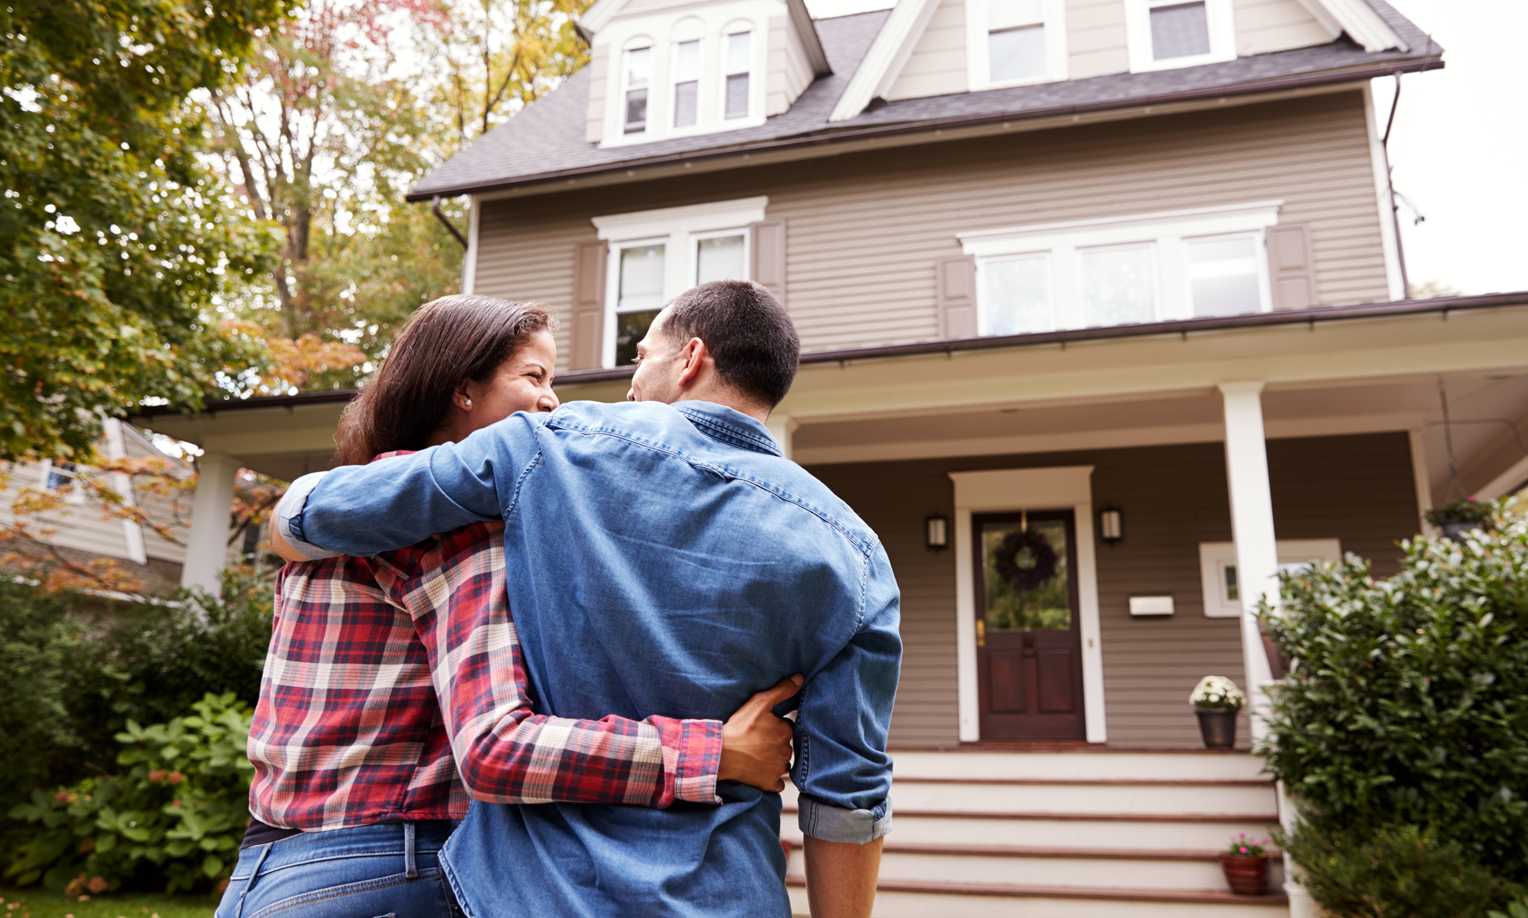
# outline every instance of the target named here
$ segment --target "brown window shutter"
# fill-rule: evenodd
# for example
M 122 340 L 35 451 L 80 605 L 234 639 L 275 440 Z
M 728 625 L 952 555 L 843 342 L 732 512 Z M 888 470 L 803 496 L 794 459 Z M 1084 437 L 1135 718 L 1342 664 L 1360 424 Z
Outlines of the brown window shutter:
M 606 268 L 608 247 L 604 241 L 578 243 L 576 250 L 571 336 L 571 369 L 599 369 L 603 364 L 603 326 L 605 311 Z
M 788 307 L 786 293 L 786 222 L 777 220 L 757 223 L 752 225 L 752 280 L 770 290 L 780 302 Z
M 937 305 L 940 321 L 940 334 L 943 339 L 975 338 L 978 334 L 976 282 L 976 266 L 974 257 L 960 256 L 940 260 L 937 264 Z
M 1302 309 L 1316 305 L 1313 257 L 1308 224 L 1291 224 L 1271 227 L 1267 234 L 1270 281 L 1274 310 Z

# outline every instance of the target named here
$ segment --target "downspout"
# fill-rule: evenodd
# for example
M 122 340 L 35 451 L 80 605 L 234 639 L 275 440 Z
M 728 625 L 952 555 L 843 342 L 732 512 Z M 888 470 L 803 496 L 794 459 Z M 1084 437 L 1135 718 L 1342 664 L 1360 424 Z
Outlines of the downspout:
M 469 242 L 467 238 L 451 221 L 441 208 L 441 200 L 438 195 L 432 198 L 431 212 L 436 218 L 460 244 L 464 250 L 469 249 Z
M 1393 179 L 1393 168 L 1390 163 L 1388 151 L 1388 143 L 1397 113 L 1401 89 L 1401 76 L 1398 72 L 1395 76 L 1395 92 L 1385 131 L 1381 142 L 1387 186 L 1392 212 L 1391 214 L 1395 239 L 1398 267 L 1401 275 L 1404 298 L 1408 300 L 1412 297 L 1404 250 L 1399 211 Z

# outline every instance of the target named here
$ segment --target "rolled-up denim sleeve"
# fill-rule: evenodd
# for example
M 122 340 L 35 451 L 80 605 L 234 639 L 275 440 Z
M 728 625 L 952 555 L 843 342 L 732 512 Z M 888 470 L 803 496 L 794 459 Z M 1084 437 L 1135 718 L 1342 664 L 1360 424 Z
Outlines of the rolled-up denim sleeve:
M 796 759 L 791 776 L 800 792 L 798 818 L 802 834 L 826 841 L 865 844 L 885 835 L 891 829 L 891 759 L 887 752 L 887 738 L 900 668 L 902 646 L 899 633 L 900 597 L 888 560 L 878 545 L 872 555 L 865 590 L 865 613 L 851 641 L 821 670 L 810 677 L 804 689 L 796 729 Z
M 479 430 L 462 440 L 361 466 L 341 466 L 312 479 L 300 478 L 278 507 L 276 525 L 297 551 L 317 557 L 334 553 L 368 555 L 412 545 L 429 536 L 478 522 L 500 519 L 507 513 L 523 474 L 540 453 L 541 416 L 521 413 Z

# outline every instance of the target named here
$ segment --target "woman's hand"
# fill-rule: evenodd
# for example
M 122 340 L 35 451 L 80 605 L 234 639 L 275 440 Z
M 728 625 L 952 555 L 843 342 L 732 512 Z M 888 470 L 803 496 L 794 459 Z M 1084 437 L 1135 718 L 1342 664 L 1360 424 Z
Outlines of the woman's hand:
M 774 714 L 772 708 L 797 694 L 804 680 L 800 674 L 783 680 L 772 688 L 753 695 L 724 723 L 722 749 L 717 780 L 741 782 L 763 790 L 778 793 L 784 789 L 784 778 L 789 769 L 792 752 L 793 726 L 791 722 Z

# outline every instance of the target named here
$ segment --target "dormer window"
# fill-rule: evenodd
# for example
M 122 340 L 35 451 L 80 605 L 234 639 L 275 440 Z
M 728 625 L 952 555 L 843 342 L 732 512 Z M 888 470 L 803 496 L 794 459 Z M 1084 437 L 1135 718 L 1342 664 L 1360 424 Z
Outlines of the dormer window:
M 968 75 L 972 91 L 1066 79 L 1065 0 L 966 0 L 967 12 Z
M 652 76 L 652 44 L 638 44 L 627 47 L 624 53 L 623 99 L 624 103 L 624 134 L 644 133 L 647 128 L 649 88 Z
M 723 70 L 724 84 L 724 119 L 728 120 L 748 118 L 750 114 L 752 54 L 751 45 L 751 30 L 744 28 L 725 35 Z
M 1127 0 L 1131 69 L 1135 71 L 1173 68 L 1235 59 L 1235 37 L 1230 0 Z
M 673 123 L 675 128 L 688 128 L 697 125 L 699 114 L 699 96 L 701 72 L 701 40 L 696 38 L 675 42 L 672 65 L 673 85 Z

